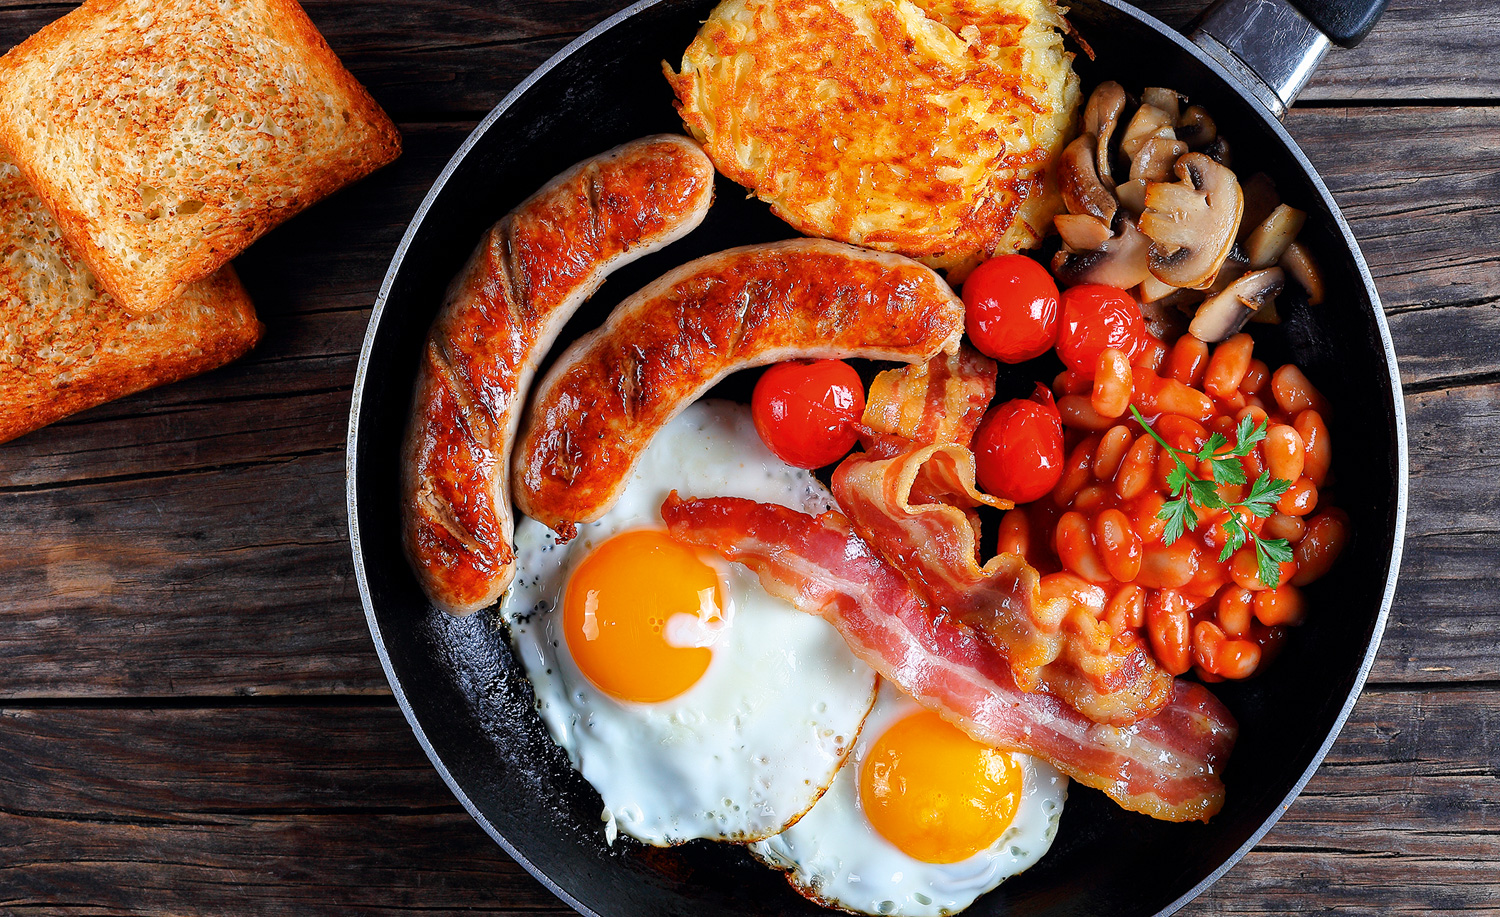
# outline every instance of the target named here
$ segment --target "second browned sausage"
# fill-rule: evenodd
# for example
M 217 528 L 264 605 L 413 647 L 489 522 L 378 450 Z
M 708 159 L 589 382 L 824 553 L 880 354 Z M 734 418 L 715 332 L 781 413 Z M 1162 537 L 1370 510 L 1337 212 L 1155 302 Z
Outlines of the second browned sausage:
M 575 523 L 595 520 L 615 502 L 639 456 L 657 430 L 721 378 L 736 370 L 794 358 L 860 357 L 916 363 L 957 348 L 963 329 L 963 304 L 936 273 L 912 259 L 822 240 L 802 239 L 728 250 L 682 265 L 622 302 L 600 328 L 582 337 L 561 356 L 538 387 L 516 454 L 513 488 L 517 509 L 571 538 Z

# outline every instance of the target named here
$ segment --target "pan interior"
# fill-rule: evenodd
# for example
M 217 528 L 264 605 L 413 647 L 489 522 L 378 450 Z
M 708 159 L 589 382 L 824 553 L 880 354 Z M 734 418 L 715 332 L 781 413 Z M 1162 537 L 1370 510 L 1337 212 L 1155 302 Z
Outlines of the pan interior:
M 372 320 L 351 425 L 351 526 L 371 629 L 407 716 L 436 765 L 486 829 L 579 910 L 601 914 L 824 914 L 736 847 L 701 843 L 660 850 L 624 840 L 605 845 L 597 794 L 571 769 L 535 714 L 531 692 L 492 611 L 454 620 L 428 606 L 402 556 L 397 493 L 400 449 L 420 348 L 445 288 L 485 228 L 556 173 L 579 159 L 649 132 L 682 130 L 660 69 L 663 59 L 676 62 L 713 3 L 702 0 L 661 0 L 576 43 L 490 117 L 415 220 Z M 1330 296 L 1320 308 L 1292 305 L 1282 326 L 1257 330 L 1258 354 L 1272 364 L 1294 359 L 1332 400 L 1338 502 L 1351 516 L 1355 536 L 1334 572 L 1309 590 L 1312 614 L 1267 675 L 1249 682 L 1214 687 L 1242 724 L 1242 735 L 1226 774 L 1228 805 L 1209 825 L 1171 825 L 1123 811 L 1097 792 L 1074 785 L 1053 850 L 1034 868 L 983 897 L 967 912 L 977 915 L 1156 914 L 1199 887 L 1276 817 L 1338 725 L 1383 621 L 1382 605 L 1399 527 L 1399 426 L 1392 371 L 1372 296 L 1334 208 L 1300 156 L 1254 106 L 1142 15 L 1094 0 L 1071 4 L 1073 24 L 1098 56 L 1076 62 L 1087 90 L 1103 79 L 1117 79 L 1134 92 L 1152 84 L 1177 88 L 1208 107 L 1234 145 L 1235 168 L 1244 176 L 1261 169 L 1275 177 L 1283 199 L 1310 212 L 1305 235 L 1323 265 Z M 722 248 L 793 235 L 764 206 L 721 178 L 716 203 L 706 223 L 687 238 L 614 274 L 564 331 L 563 342 L 597 325 L 618 301 L 670 267 Z M 744 380 L 731 380 L 727 393 L 744 392 Z

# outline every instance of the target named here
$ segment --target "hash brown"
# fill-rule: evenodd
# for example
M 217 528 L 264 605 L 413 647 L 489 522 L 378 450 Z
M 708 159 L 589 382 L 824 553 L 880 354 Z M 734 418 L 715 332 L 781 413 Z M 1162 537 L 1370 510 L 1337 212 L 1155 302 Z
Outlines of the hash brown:
M 686 127 L 705 146 L 719 170 L 769 203 L 775 213 L 803 233 L 919 257 L 956 277 L 996 251 L 1014 251 L 1039 242 L 1062 207 L 1047 168 L 1073 132 L 1081 92 L 1061 37 L 1066 24 L 1059 9 L 1049 0 L 725 0 L 716 7 L 684 54 L 680 75 L 664 65 Z

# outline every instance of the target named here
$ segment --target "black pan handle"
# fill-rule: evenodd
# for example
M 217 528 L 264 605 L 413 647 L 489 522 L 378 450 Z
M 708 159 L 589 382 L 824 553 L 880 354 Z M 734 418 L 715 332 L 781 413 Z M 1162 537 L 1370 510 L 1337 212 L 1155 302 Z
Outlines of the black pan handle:
M 1333 42 L 1352 47 L 1365 37 L 1385 8 L 1387 0 L 1219 0 L 1197 20 L 1190 39 L 1228 71 L 1277 118 L 1281 117 L 1305 86 Z
M 1366 37 L 1384 11 L 1388 0 L 1292 0 L 1296 7 L 1334 43 L 1346 48 L 1353 48 Z

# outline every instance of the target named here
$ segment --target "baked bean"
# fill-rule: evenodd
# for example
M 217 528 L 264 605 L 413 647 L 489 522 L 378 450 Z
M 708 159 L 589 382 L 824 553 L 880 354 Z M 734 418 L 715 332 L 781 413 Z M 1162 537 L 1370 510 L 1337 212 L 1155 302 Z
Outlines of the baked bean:
M 1029 556 L 1031 533 L 1031 523 L 1025 512 L 1014 507 L 1002 516 L 998 539 L 998 549 L 1000 553 L 1013 554 L 1024 558 Z
M 1179 338 L 1170 351 L 1165 367 L 1167 376 L 1183 384 L 1197 387 L 1201 385 L 1209 354 L 1208 345 L 1191 335 L 1185 334 Z
M 1145 622 L 1145 609 L 1146 591 L 1138 585 L 1128 584 L 1116 592 L 1107 605 L 1104 614 L 1104 619 L 1116 628 L 1118 633 L 1141 628 Z
M 1146 604 L 1146 625 L 1148 637 L 1153 653 L 1162 667 L 1172 675 L 1184 674 L 1191 666 L 1190 649 L 1190 608 L 1184 597 L 1168 589 L 1151 595 Z
M 1093 616 L 1097 617 L 1103 612 L 1108 596 L 1104 589 L 1087 581 L 1072 573 L 1062 572 L 1039 577 L 1039 588 L 1043 602 L 1060 598 L 1065 599 L 1072 605 L 1088 609 Z
M 1194 661 L 1200 668 L 1218 674 L 1217 656 L 1226 639 L 1223 631 L 1214 623 L 1207 621 L 1199 621 L 1193 626 L 1191 636 L 1192 653 Z
M 1255 394 L 1245 394 L 1244 398 L 1246 406 L 1253 406 L 1264 411 L 1266 406 L 1263 398 Z
M 1266 468 L 1274 479 L 1294 482 L 1303 476 L 1305 457 L 1304 444 L 1301 437 L 1293 427 L 1285 424 L 1273 424 L 1267 430 L 1262 446 L 1264 453 Z
M 1217 397 L 1213 399 L 1216 409 L 1221 413 L 1232 414 L 1245 407 L 1247 403 L 1246 396 L 1236 391 L 1225 397 Z
M 1305 410 L 1311 409 L 1319 412 L 1321 416 L 1326 417 L 1330 415 L 1328 402 L 1295 364 L 1286 364 L 1278 369 L 1273 375 L 1271 381 L 1272 392 L 1278 405 L 1287 416 L 1293 417 Z
M 1098 413 L 1094 408 L 1090 397 L 1082 394 L 1074 395 L 1064 395 L 1055 404 L 1065 426 L 1094 431 L 1103 431 L 1116 423 L 1114 417 L 1107 417 Z
M 1242 508 L 1238 507 L 1233 509 L 1200 514 L 1199 530 L 1201 539 L 1206 547 L 1217 553 L 1225 546 L 1228 536 L 1224 528 L 1230 514 L 1237 516 L 1253 531 L 1258 532 L 1263 526 L 1262 521 Z M 1224 496 L 1226 488 L 1221 486 L 1220 491 L 1226 503 L 1238 503 L 1244 488 L 1234 487 L 1228 496 Z
M 1059 559 L 1065 568 L 1094 583 L 1104 583 L 1110 581 L 1110 573 L 1096 549 L 1088 520 L 1081 512 L 1071 511 L 1062 515 L 1057 522 L 1054 538 L 1055 550 Z
M 1090 436 L 1079 442 L 1065 463 L 1061 477 L 1053 492 L 1054 502 L 1059 506 L 1067 506 L 1080 489 L 1089 482 L 1093 455 L 1098 443 L 1098 437 Z
M 1169 546 L 1149 544 L 1144 547 L 1140 570 L 1135 581 L 1148 588 L 1169 590 L 1181 588 L 1191 582 L 1198 569 L 1198 557 L 1191 539 L 1182 537 Z
M 1126 455 L 1115 479 L 1116 494 L 1123 499 L 1133 499 L 1147 490 L 1153 480 L 1158 449 L 1158 445 L 1149 434 L 1142 434 L 1135 442 Z
M 1327 429 L 1322 417 L 1316 410 L 1308 409 L 1297 415 L 1294 422 L 1294 428 L 1304 442 L 1304 473 L 1316 486 L 1321 488 L 1325 482 L 1331 461 L 1331 443 Z
M 1136 402 L 1144 415 L 1175 414 L 1195 419 L 1201 423 L 1210 420 L 1214 414 L 1213 402 L 1206 394 L 1172 379 L 1164 379 L 1145 369 L 1135 368 L 1133 375 Z
M 1259 478 L 1266 470 L 1263 451 L 1260 444 L 1256 444 L 1241 461 L 1242 467 L 1246 474 L 1247 480 L 1253 481 Z
M 1292 516 L 1304 516 L 1310 513 L 1316 508 L 1318 500 L 1318 490 L 1307 477 L 1300 477 L 1284 492 L 1276 504 L 1278 512 Z
M 1230 583 L 1228 572 L 1224 564 L 1217 562 L 1217 551 L 1207 552 L 1201 550 L 1197 552 L 1200 562 L 1192 580 L 1178 591 L 1194 599 L 1194 604 L 1203 604 L 1212 599 L 1222 588 Z
M 1236 426 L 1234 418 L 1229 415 L 1216 415 L 1206 426 L 1209 431 L 1218 433 L 1233 443 Z
M 1092 512 L 1103 506 L 1110 497 L 1110 493 L 1105 487 L 1098 484 L 1089 484 L 1081 489 L 1075 496 L 1072 504 L 1073 508 L 1088 513 Z
M 1221 590 L 1218 596 L 1216 621 L 1226 634 L 1241 638 L 1250 632 L 1254 594 L 1237 586 L 1231 586 Z
M 1254 343 L 1253 338 L 1247 333 L 1239 333 L 1218 344 L 1209 360 L 1203 382 L 1204 392 L 1224 400 L 1237 393 L 1250 364 Z
M 1144 340 L 1140 352 L 1133 361 L 1133 366 L 1146 369 L 1154 373 L 1159 372 L 1166 360 L 1168 352 L 1166 347 L 1157 339 L 1148 335 Z
M 1160 543 L 1164 534 L 1166 523 L 1159 515 L 1166 502 L 1161 494 L 1149 493 L 1133 501 L 1131 512 L 1132 526 L 1144 542 Z
M 1125 413 L 1131 402 L 1133 384 L 1132 369 L 1126 355 L 1116 348 L 1108 347 L 1102 350 L 1097 364 L 1091 399 L 1093 410 L 1101 416 L 1116 418 Z
M 1266 519 L 1263 529 L 1265 536 L 1274 539 L 1282 539 L 1294 544 L 1300 541 L 1305 533 L 1306 527 L 1303 518 L 1276 513 Z
M 1095 477 L 1102 481 L 1112 481 L 1132 443 L 1132 438 L 1129 428 L 1123 425 L 1117 425 L 1106 432 L 1101 439 L 1093 460 L 1093 470 Z
M 1349 538 L 1349 525 L 1347 517 L 1341 510 L 1330 509 L 1308 521 L 1306 535 L 1293 551 L 1298 571 L 1291 581 L 1294 586 L 1303 586 L 1320 578 L 1327 573 L 1342 551 Z
M 1296 586 L 1284 583 L 1275 589 L 1261 591 L 1254 595 L 1253 603 L 1254 617 L 1266 626 L 1293 626 L 1302 624 L 1305 618 L 1305 605 L 1302 593 Z
M 1269 423 L 1269 416 L 1264 407 L 1259 405 L 1247 404 L 1248 405 L 1238 411 L 1235 416 L 1236 427 L 1247 416 L 1252 418 L 1252 425 L 1257 426 L 1262 423 Z
M 1088 394 L 1091 389 L 1091 381 L 1071 370 L 1065 370 L 1055 378 L 1053 385 L 1054 392 L 1059 396 L 1073 394 Z
M 1268 365 L 1259 359 L 1252 359 L 1239 385 L 1239 391 L 1248 397 L 1262 394 L 1271 374 Z
M 1142 550 L 1141 539 L 1131 526 L 1129 518 L 1119 509 L 1108 509 L 1098 515 L 1095 521 L 1095 542 L 1111 578 L 1122 583 L 1128 583 L 1134 580 L 1139 572 L 1142 561 Z
M 1190 453 L 1195 453 L 1209 437 L 1208 430 L 1202 425 L 1191 418 L 1174 414 L 1163 414 L 1152 426 L 1161 438 L 1179 450 Z
M 1162 492 L 1170 492 L 1169 477 L 1176 467 L 1177 458 L 1166 450 L 1160 450 L 1157 459 L 1154 480 L 1155 488 Z M 1196 470 L 1196 461 L 1190 457 L 1186 457 L 1184 460 L 1190 470 Z
M 1254 673 L 1261 660 L 1260 646 L 1249 640 L 1228 638 L 1214 623 L 1203 621 L 1194 626 L 1193 641 L 1194 659 L 1200 667 L 1228 679 L 1244 679 Z
M 1248 545 L 1238 551 L 1231 557 L 1229 570 L 1231 578 L 1237 586 L 1251 592 L 1257 592 L 1272 588 L 1269 584 L 1264 583 L 1260 580 L 1258 562 L 1255 549 Z M 1293 561 L 1280 563 L 1279 582 L 1287 582 L 1297 571 L 1297 564 Z

